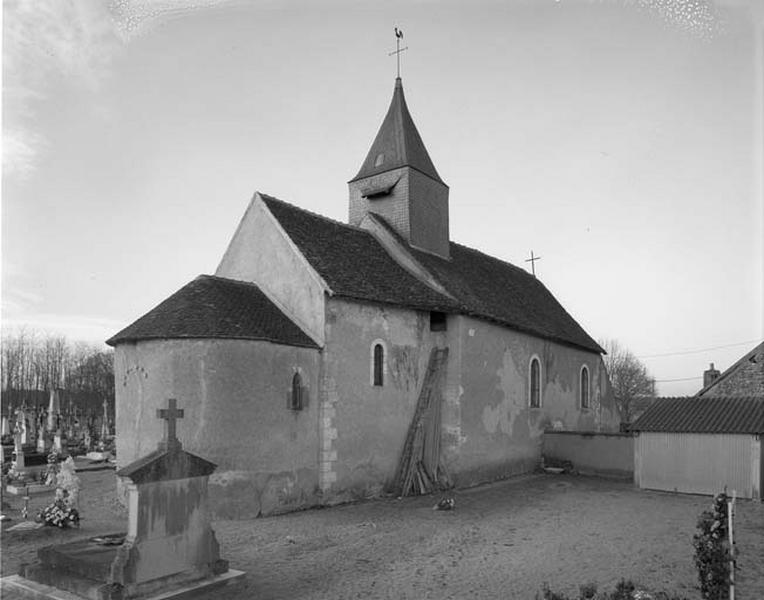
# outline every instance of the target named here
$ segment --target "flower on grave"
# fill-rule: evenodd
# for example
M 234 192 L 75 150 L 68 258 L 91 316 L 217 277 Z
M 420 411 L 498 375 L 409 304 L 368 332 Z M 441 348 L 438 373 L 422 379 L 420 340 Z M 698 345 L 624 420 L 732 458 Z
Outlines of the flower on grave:
M 77 509 L 66 503 L 65 499 L 56 499 L 54 502 L 39 511 L 36 520 L 46 525 L 62 528 L 74 526 L 79 526 L 80 517 Z

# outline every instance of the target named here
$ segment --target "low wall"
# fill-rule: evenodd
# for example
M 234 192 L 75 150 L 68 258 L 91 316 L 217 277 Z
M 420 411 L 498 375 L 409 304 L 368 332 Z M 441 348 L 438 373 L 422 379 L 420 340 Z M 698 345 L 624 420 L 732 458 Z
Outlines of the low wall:
M 546 461 L 564 461 L 572 463 L 574 470 L 581 473 L 628 479 L 632 479 L 634 471 L 634 439 L 631 433 L 574 432 L 546 430 L 543 435 L 542 453 Z

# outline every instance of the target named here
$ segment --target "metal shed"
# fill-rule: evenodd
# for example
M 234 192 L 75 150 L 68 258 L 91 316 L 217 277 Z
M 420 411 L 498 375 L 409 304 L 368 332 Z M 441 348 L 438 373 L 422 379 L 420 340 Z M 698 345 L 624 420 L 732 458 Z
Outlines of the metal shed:
M 739 497 L 761 500 L 764 477 L 764 459 L 762 439 L 764 435 L 764 397 L 692 397 L 688 398 L 661 398 L 649 407 L 631 428 L 635 433 L 634 472 L 635 482 L 640 488 L 713 495 L 725 488 L 736 491 Z

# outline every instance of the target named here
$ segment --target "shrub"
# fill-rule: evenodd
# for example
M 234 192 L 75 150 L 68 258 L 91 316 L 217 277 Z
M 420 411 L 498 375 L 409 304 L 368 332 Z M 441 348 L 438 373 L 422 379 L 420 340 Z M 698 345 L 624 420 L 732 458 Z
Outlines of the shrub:
M 695 562 L 698 572 L 702 597 L 706 600 L 727 600 L 729 596 L 729 585 L 731 552 L 728 541 L 728 528 L 727 505 L 729 498 L 726 493 L 722 492 L 715 497 L 710 511 L 704 511 L 700 516 L 697 523 L 698 533 L 693 536 L 693 544 L 695 551 Z
M 611 592 L 603 592 L 597 593 L 597 583 L 588 583 L 579 587 L 579 594 L 577 598 L 572 598 L 563 593 L 552 591 L 546 583 L 543 587 L 541 593 L 536 593 L 535 600 L 688 600 L 675 594 L 671 594 L 662 591 L 654 594 L 642 589 L 638 589 L 632 581 L 623 579 L 614 587 L 616 588 Z

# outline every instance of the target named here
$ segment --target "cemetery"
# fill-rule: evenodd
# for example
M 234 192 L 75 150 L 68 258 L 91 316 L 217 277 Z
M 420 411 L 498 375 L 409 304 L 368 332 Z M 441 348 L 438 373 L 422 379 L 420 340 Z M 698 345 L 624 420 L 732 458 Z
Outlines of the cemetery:
M 228 562 L 220 558 L 219 545 L 211 526 L 207 489 L 209 476 L 217 466 L 202 458 L 184 451 L 176 436 L 176 420 L 184 416 L 172 398 L 167 409 L 157 410 L 157 417 L 166 420 L 166 434 L 155 451 L 116 472 L 126 490 L 127 521 L 126 532 L 112 532 L 39 548 L 34 564 L 19 564 L 18 575 L 2 578 L 3 593 L 20 596 L 55 597 L 62 592 L 94 600 L 120 600 L 128 598 L 144 598 L 216 588 L 241 578 L 244 573 L 228 569 Z M 19 448 L 22 433 L 18 430 L 13 433 L 18 442 L 11 471 L 20 493 L 25 493 L 21 512 L 24 522 L 8 528 L 8 533 L 34 531 L 48 525 L 63 529 L 78 528 L 80 524 L 79 495 L 81 485 L 71 455 L 59 465 L 57 451 L 52 451 L 45 482 L 35 486 L 55 489 L 54 501 L 39 511 L 34 526 L 27 523 L 30 488 L 25 470 L 23 446 Z
M 178 436 L 185 410 L 172 398 L 155 414 L 166 432 L 155 450 L 116 471 L 110 451 L 114 445 L 106 408 L 95 432 L 67 428 L 69 443 L 64 443 L 56 394 L 52 394 L 47 412 L 40 415 L 19 407 L 9 432 L 14 444 L 3 490 L 2 587 L 3 597 L 89 599 L 166 598 L 192 593 L 198 598 L 243 598 L 427 597 L 442 590 L 457 596 L 477 591 L 491 597 L 498 592 L 529 599 L 545 587 L 573 594 L 584 584 L 610 589 L 624 578 L 654 592 L 665 590 L 691 600 L 701 598 L 693 556 L 693 538 L 699 514 L 710 505 L 710 498 L 636 490 L 630 481 L 579 476 L 552 469 L 473 488 L 405 497 L 393 495 L 358 504 L 245 520 L 216 519 L 208 498 L 208 482 L 217 465 L 184 450 Z M 737 588 L 741 597 L 764 597 L 764 567 L 757 558 L 764 553 L 764 508 L 760 502 L 740 502 L 736 526 L 739 569 Z
M 382 499 L 321 510 L 308 510 L 275 517 L 246 520 L 213 520 L 213 526 L 222 556 L 232 568 L 246 572 L 245 580 L 221 593 L 198 596 L 202 598 L 352 598 L 499 597 L 531 599 L 546 581 L 554 588 L 571 593 L 590 580 L 609 590 L 623 576 L 656 589 L 672 589 L 691 600 L 698 600 L 697 575 L 692 560 L 692 542 L 697 516 L 711 505 L 711 498 L 636 490 L 629 482 L 586 477 L 535 475 L 454 492 L 454 511 L 433 511 L 439 495 Z M 32 531 L 8 532 L 7 525 L 20 523 L 21 498 L 9 497 L 13 520 L 2 526 L 2 577 L 18 574 L 22 563 L 35 563 L 38 549 L 116 533 L 115 522 L 127 523 L 127 513 L 117 501 L 113 471 L 81 471 L 80 528 L 46 527 Z M 741 598 L 764 598 L 764 566 L 758 558 L 764 553 L 764 507 L 757 502 L 739 502 L 737 526 L 740 555 L 737 596 Z M 39 496 L 30 499 L 30 516 L 50 500 Z
M 45 443 L 23 436 L 27 417 L 22 409 L 13 426 L 14 458 L 3 496 L 2 587 L 3 597 L 89 599 L 164 598 L 191 593 L 200 598 L 284 598 L 386 597 L 419 598 L 446 591 L 457 596 L 477 591 L 490 596 L 500 591 L 512 597 L 533 598 L 545 585 L 569 594 L 588 584 L 610 589 L 624 578 L 653 591 L 666 590 L 688 599 L 700 599 L 691 546 L 698 516 L 710 502 L 709 498 L 636 490 L 629 481 L 542 472 L 480 487 L 408 497 L 389 496 L 363 503 L 248 520 L 215 520 L 208 499 L 208 480 L 216 465 L 184 450 L 177 436 L 185 410 L 172 398 L 155 415 L 165 426 L 165 435 L 155 450 L 117 471 L 104 455 L 111 444 L 107 425 L 91 437 L 90 447 L 70 453 L 48 433 Z M 738 588 L 740 597 L 764 596 L 764 566 L 756 559 L 764 553 L 764 508 L 761 503 L 742 502 L 737 507 Z M 52 459 L 40 462 L 44 449 Z M 52 395 L 50 415 L 57 409 Z

